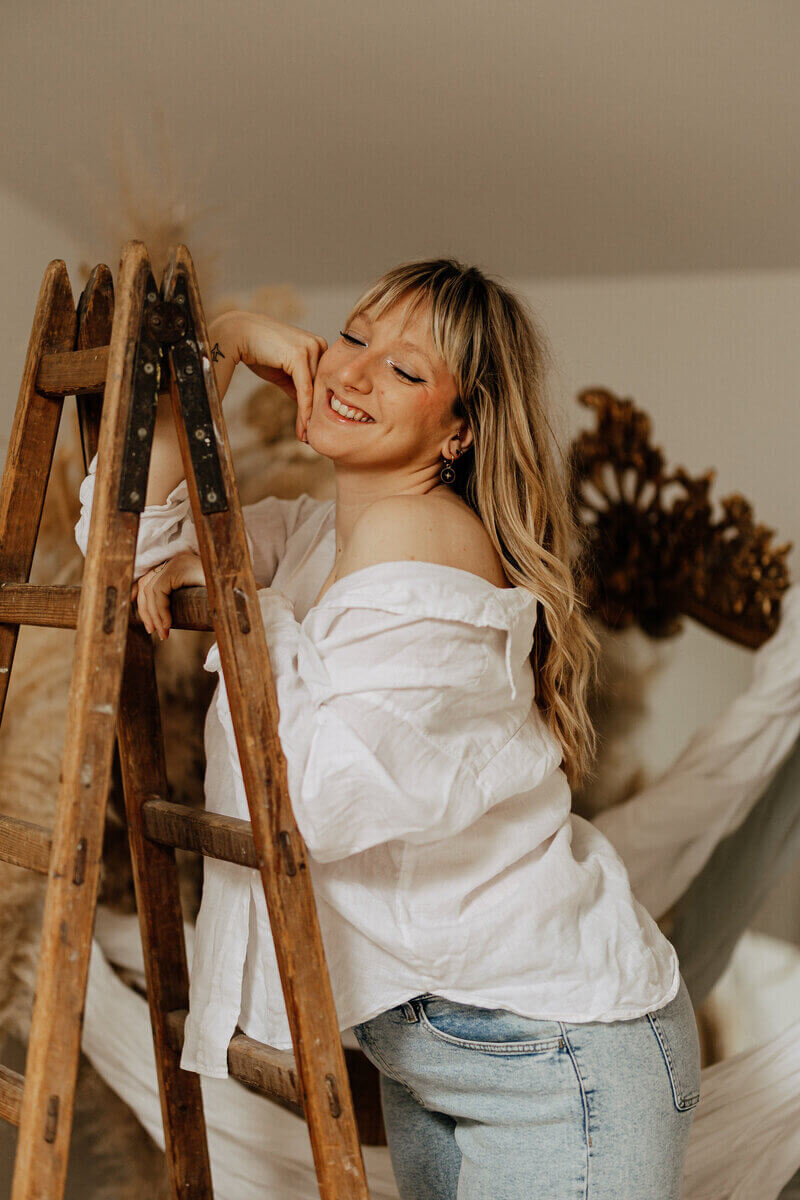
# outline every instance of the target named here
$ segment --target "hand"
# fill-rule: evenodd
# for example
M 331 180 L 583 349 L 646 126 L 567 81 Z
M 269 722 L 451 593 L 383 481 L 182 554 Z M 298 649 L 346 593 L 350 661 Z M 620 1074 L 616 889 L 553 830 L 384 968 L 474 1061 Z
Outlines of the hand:
M 199 556 L 190 551 L 184 551 L 147 572 L 132 585 L 131 602 L 137 601 L 138 612 L 148 633 L 157 630 L 160 639 L 164 640 L 168 635 L 171 624 L 169 593 L 177 588 L 194 585 L 203 587 L 206 582 L 201 560 Z
M 313 397 L 313 383 L 321 356 L 328 348 L 327 341 L 322 337 L 297 327 L 280 322 L 263 314 L 238 311 L 223 315 L 233 332 L 239 361 L 243 362 L 259 377 L 277 386 L 298 404 L 296 430 L 299 440 L 307 440 L 306 428 L 311 416 Z

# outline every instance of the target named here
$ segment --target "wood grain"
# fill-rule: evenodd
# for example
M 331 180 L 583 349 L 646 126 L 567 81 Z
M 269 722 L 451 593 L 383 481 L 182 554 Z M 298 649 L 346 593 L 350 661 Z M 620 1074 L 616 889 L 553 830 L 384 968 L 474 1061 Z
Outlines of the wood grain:
M 43 827 L 27 821 L 0 814 L 0 860 L 43 874 L 48 875 L 51 846 L 51 833 Z
M 76 629 L 81 596 L 81 585 L 43 585 L 2 583 L 0 587 L 0 621 L 12 621 L 16 624 Z M 206 589 L 202 587 L 189 587 L 176 590 L 170 596 L 173 629 L 212 631 L 213 625 L 209 611 Z M 131 624 L 142 624 L 135 606 L 130 612 L 128 619 Z

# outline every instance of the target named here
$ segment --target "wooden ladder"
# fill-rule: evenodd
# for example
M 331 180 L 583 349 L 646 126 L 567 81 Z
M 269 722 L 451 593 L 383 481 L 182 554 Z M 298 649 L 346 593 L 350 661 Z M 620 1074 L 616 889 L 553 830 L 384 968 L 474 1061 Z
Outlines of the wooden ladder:
M 174 847 L 258 869 L 263 881 L 295 1054 L 270 1048 L 237 1032 L 227 1052 L 230 1072 L 306 1118 L 321 1195 L 327 1200 L 369 1197 L 356 1118 L 302 837 L 293 818 L 278 731 L 278 707 L 239 501 L 193 263 L 185 245 L 174 249 L 159 290 L 143 243 L 131 240 L 122 251 L 116 299 L 108 267 L 95 267 L 76 310 L 64 262 L 50 262 L 40 290 L 0 493 L 0 720 L 2 716 L 20 624 L 75 628 L 76 639 L 54 831 L 0 816 L 0 858 L 49 876 L 25 1077 L 0 1066 L 0 1116 L 19 1125 L 12 1200 L 57 1200 L 64 1191 L 105 814 L 117 733 L 157 1065 L 169 1176 L 174 1200 L 213 1197 L 200 1079 L 179 1067 L 188 997 L 188 976 Z M 169 803 L 152 642 L 130 604 L 139 516 L 144 506 L 158 394 L 167 378 L 207 588 L 182 589 L 172 597 L 173 628 L 214 630 L 219 646 L 251 817 L 249 823 Z M 65 394 L 77 397 L 85 465 L 98 452 L 97 476 L 82 587 L 28 584 Z

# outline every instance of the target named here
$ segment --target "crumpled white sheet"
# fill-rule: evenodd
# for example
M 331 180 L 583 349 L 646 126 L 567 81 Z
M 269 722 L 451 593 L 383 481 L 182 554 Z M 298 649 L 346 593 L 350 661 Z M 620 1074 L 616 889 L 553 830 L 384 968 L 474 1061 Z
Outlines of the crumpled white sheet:
M 774 1200 L 800 1164 L 800 1020 L 770 1041 L 702 1070 L 700 1101 L 695 1109 L 684 1173 L 683 1200 Z M 201 1078 L 216 1200 L 319 1200 L 306 1122 L 274 1103 L 241 1086 L 233 1079 Z M 93 942 L 82 1047 L 96 1070 L 133 1110 L 157 1145 L 164 1146 L 159 1097 L 147 1002 L 118 978 L 101 949 L 101 941 L 120 965 L 142 971 L 141 948 L 137 918 L 98 909 L 97 939 Z M 362 1147 L 372 1200 L 399 1200 L 387 1147 Z
M 754 653 L 752 682 L 744 693 L 734 699 L 720 715 L 697 732 L 673 764 L 657 779 L 626 801 L 595 816 L 592 822 L 609 838 L 625 864 L 634 894 L 656 921 L 679 899 L 707 862 L 719 842 L 739 827 L 789 756 L 800 734 L 800 584 L 793 584 L 782 596 L 781 619 L 777 631 Z

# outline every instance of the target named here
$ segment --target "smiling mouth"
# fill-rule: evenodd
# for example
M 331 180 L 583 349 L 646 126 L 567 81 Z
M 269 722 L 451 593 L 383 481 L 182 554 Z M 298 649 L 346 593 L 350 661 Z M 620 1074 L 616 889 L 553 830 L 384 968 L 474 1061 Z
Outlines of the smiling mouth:
M 329 389 L 327 395 L 327 405 L 331 413 L 340 420 L 353 424 L 366 424 L 375 423 L 374 419 L 362 410 L 346 405 L 336 397 L 333 392 Z

